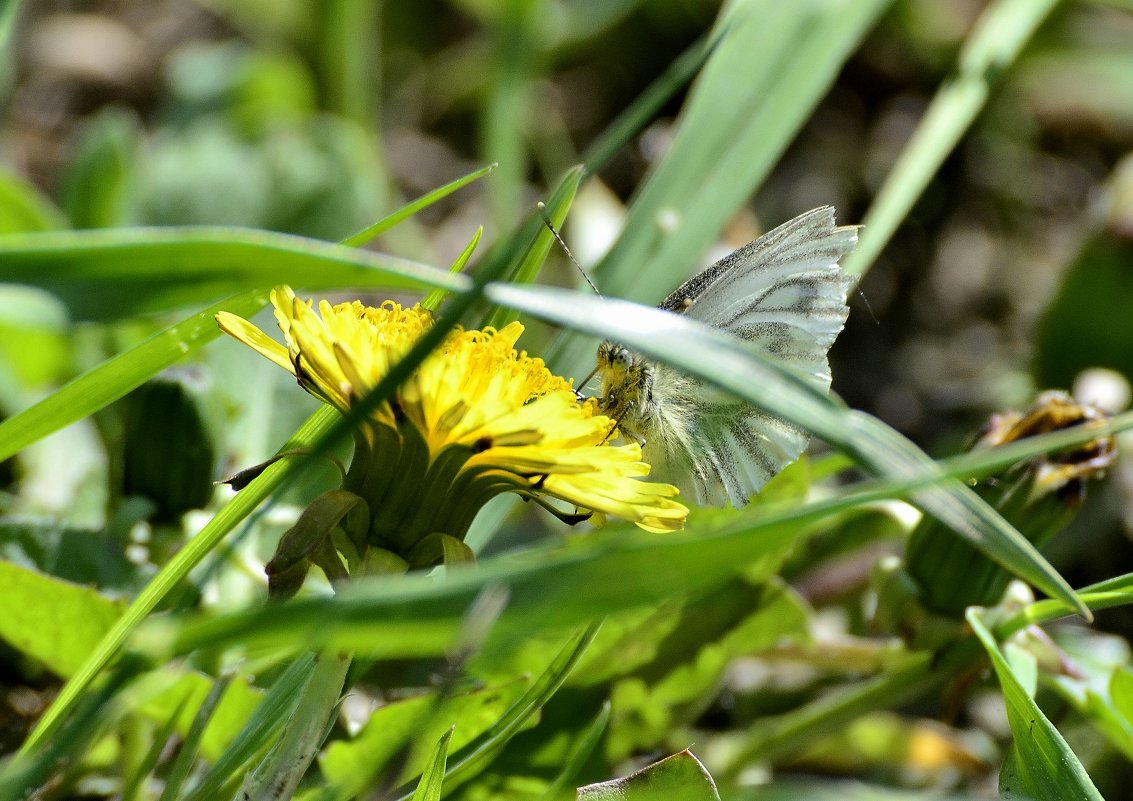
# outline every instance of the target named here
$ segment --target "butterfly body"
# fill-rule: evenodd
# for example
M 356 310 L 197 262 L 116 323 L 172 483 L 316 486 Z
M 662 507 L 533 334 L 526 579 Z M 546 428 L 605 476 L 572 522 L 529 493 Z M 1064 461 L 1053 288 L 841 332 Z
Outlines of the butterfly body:
M 795 426 L 744 403 L 688 375 L 611 342 L 601 343 L 597 353 L 597 373 L 601 381 L 599 404 L 603 413 L 614 419 L 623 438 L 639 442 L 654 479 L 671 482 L 702 505 L 742 505 L 777 472 L 800 455 L 808 440 L 807 434 Z M 838 268 L 838 260 L 853 248 L 857 238 L 856 227 L 835 227 L 833 208 L 825 207 L 808 212 L 762 236 L 685 282 L 660 304 L 661 309 L 690 317 L 730 333 L 797 369 L 826 390 L 830 383 L 827 352 L 847 317 L 846 294 L 852 282 Z

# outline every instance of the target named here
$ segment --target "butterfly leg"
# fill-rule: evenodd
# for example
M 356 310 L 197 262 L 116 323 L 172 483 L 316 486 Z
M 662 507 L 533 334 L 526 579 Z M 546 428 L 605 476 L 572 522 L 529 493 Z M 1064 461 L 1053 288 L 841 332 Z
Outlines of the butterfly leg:
M 625 420 L 631 416 L 635 405 L 633 401 L 628 401 L 621 417 L 615 421 L 615 424 L 611 431 L 617 430 L 623 439 L 635 442 L 644 449 L 646 443 L 645 438 L 639 433 L 630 428 L 626 427 Z

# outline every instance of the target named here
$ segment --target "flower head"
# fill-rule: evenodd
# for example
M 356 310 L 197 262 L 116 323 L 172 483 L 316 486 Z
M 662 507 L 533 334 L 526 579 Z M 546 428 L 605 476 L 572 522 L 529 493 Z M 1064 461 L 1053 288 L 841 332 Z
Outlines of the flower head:
M 402 553 L 437 531 L 461 540 L 477 511 L 493 496 L 510 490 L 545 504 L 550 497 L 589 511 L 629 519 L 652 531 L 680 529 L 689 510 L 674 499 L 675 487 L 638 480 L 650 472 L 636 443 L 616 447 L 606 444 L 614 422 L 598 413 L 594 403 L 580 403 L 566 380 L 551 373 L 542 361 L 514 348 L 524 326 L 515 321 L 499 330 L 453 330 L 386 402 L 379 405 L 356 436 L 356 452 L 345 487 L 366 499 L 371 506 L 370 543 Z M 288 286 L 271 292 L 275 315 L 286 341 L 286 348 L 242 318 L 223 312 L 216 317 L 222 329 L 294 374 L 303 388 L 344 412 L 380 381 L 432 324 L 431 314 L 418 307 L 405 308 L 389 301 L 374 309 L 357 301 L 335 305 L 299 300 Z

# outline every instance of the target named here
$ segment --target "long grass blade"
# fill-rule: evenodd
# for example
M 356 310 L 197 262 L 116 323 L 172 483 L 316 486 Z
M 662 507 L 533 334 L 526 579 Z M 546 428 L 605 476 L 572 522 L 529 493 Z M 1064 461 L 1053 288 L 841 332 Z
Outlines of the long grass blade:
M 853 3 L 829 2 L 785 3 L 743 0 L 727 5 L 712 34 L 715 45 L 679 117 L 671 148 L 631 202 L 622 236 L 592 273 L 603 294 L 656 303 L 687 276 L 738 207 L 758 188 L 835 79 L 845 61 L 892 0 L 869 0 Z M 570 337 L 549 360 L 561 373 L 585 373 L 590 355 L 586 343 Z
M 167 778 L 159 801 L 173 801 L 178 797 L 183 783 L 188 777 L 198 753 L 200 745 L 205 729 L 219 705 L 232 680 L 233 675 L 226 675 L 217 678 L 199 707 Z
M 217 797 L 221 788 L 232 781 L 238 770 L 258 754 L 265 752 L 279 732 L 279 722 L 289 717 L 297 704 L 301 693 L 308 681 L 314 668 L 314 655 L 306 652 L 293 661 L 274 683 L 237 735 L 198 785 L 185 797 L 184 801 L 208 801 Z
M 259 230 L 214 228 L 127 229 L 53 232 L 0 236 L 0 281 L 40 287 L 62 300 L 75 320 L 109 320 L 215 302 L 219 298 L 253 288 L 266 289 L 283 283 L 312 290 L 348 286 L 400 289 L 443 288 L 457 291 L 467 287 L 467 279 L 403 259 L 312 239 Z
M 960 54 L 957 75 L 939 90 L 918 128 L 888 175 L 863 223 L 864 227 L 858 248 L 845 259 L 844 269 L 851 274 L 862 275 L 870 268 L 947 156 L 955 147 L 985 104 L 993 85 L 1010 66 L 1036 30 L 1057 4 L 1059 0 L 996 0 L 985 9 Z
M 1027 540 L 963 483 L 943 476 L 938 466 L 912 443 L 876 419 L 845 408 L 788 367 L 730 337 L 687 318 L 634 304 L 542 287 L 522 287 L 500 284 L 488 288 L 489 297 L 543 319 L 615 341 L 695 375 L 826 440 L 878 475 L 899 480 L 920 475 L 937 477 L 940 481 L 915 494 L 914 501 L 1009 570 L 1088 617 L 1089 612 L 1074 595 L 1072 589 Z
M 461 188 L 491 173 L 499 164 L 492 163 L 427 193 L 402 207 L 395 212 L 343 240 L 341 244 L 351 247 L 357 247 L 379 236 L 403 221 Z
M 990 657 L 1002 690 L 1014 741 L 1000 775 L 1001 798 L 1008 799 L 1043 801 L 1059 801 L 1072 798 L 1084 801 L 1104 801 L 1069 745 L 1027 692 L 1012 666 L 1002 653 L 987 627 L 978 609 L 973 606 L 966 615 L 966 619 Z

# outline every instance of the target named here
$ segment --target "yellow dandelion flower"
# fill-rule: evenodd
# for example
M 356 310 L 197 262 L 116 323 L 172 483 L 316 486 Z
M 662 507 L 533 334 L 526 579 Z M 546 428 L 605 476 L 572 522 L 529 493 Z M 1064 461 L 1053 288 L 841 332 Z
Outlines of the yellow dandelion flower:
M 630 520 L 651 531 L 679 530 L 689 510 L 675 499 L 675 487 L 639 480 L 650 472 L 638 445 L 608 446 L 607 435 L 614 422 L 597 412 L 595 403 L 579 403 L 568 381 L 551 373 L 542 361 L 514 347 L 524 327 L 515 321 L 500 330 L 453 330 L 388 401 L 379 406 L 355 437 L 356 451 L 344 488 L 364 498 L 370 507 L 368 544 L 405 555 L 430 535 L 439 533 L 462 540 L 477 511 L 493 496 L 509 490 L 548 506 L 546 499 L 558 499 L 585 510 Z M 279 287 L 270 294 L 286 348 L 242 318 L 223 312 L 216 315 L 220 328 L 294 374 L 303 388 L 344 412 L 383 378 L 433 322 L 430 314 L 418 307 L 406 308 L 389 301 L 374 309 L 357 301 L 335 305 L 299 300 L 289 287 Z

